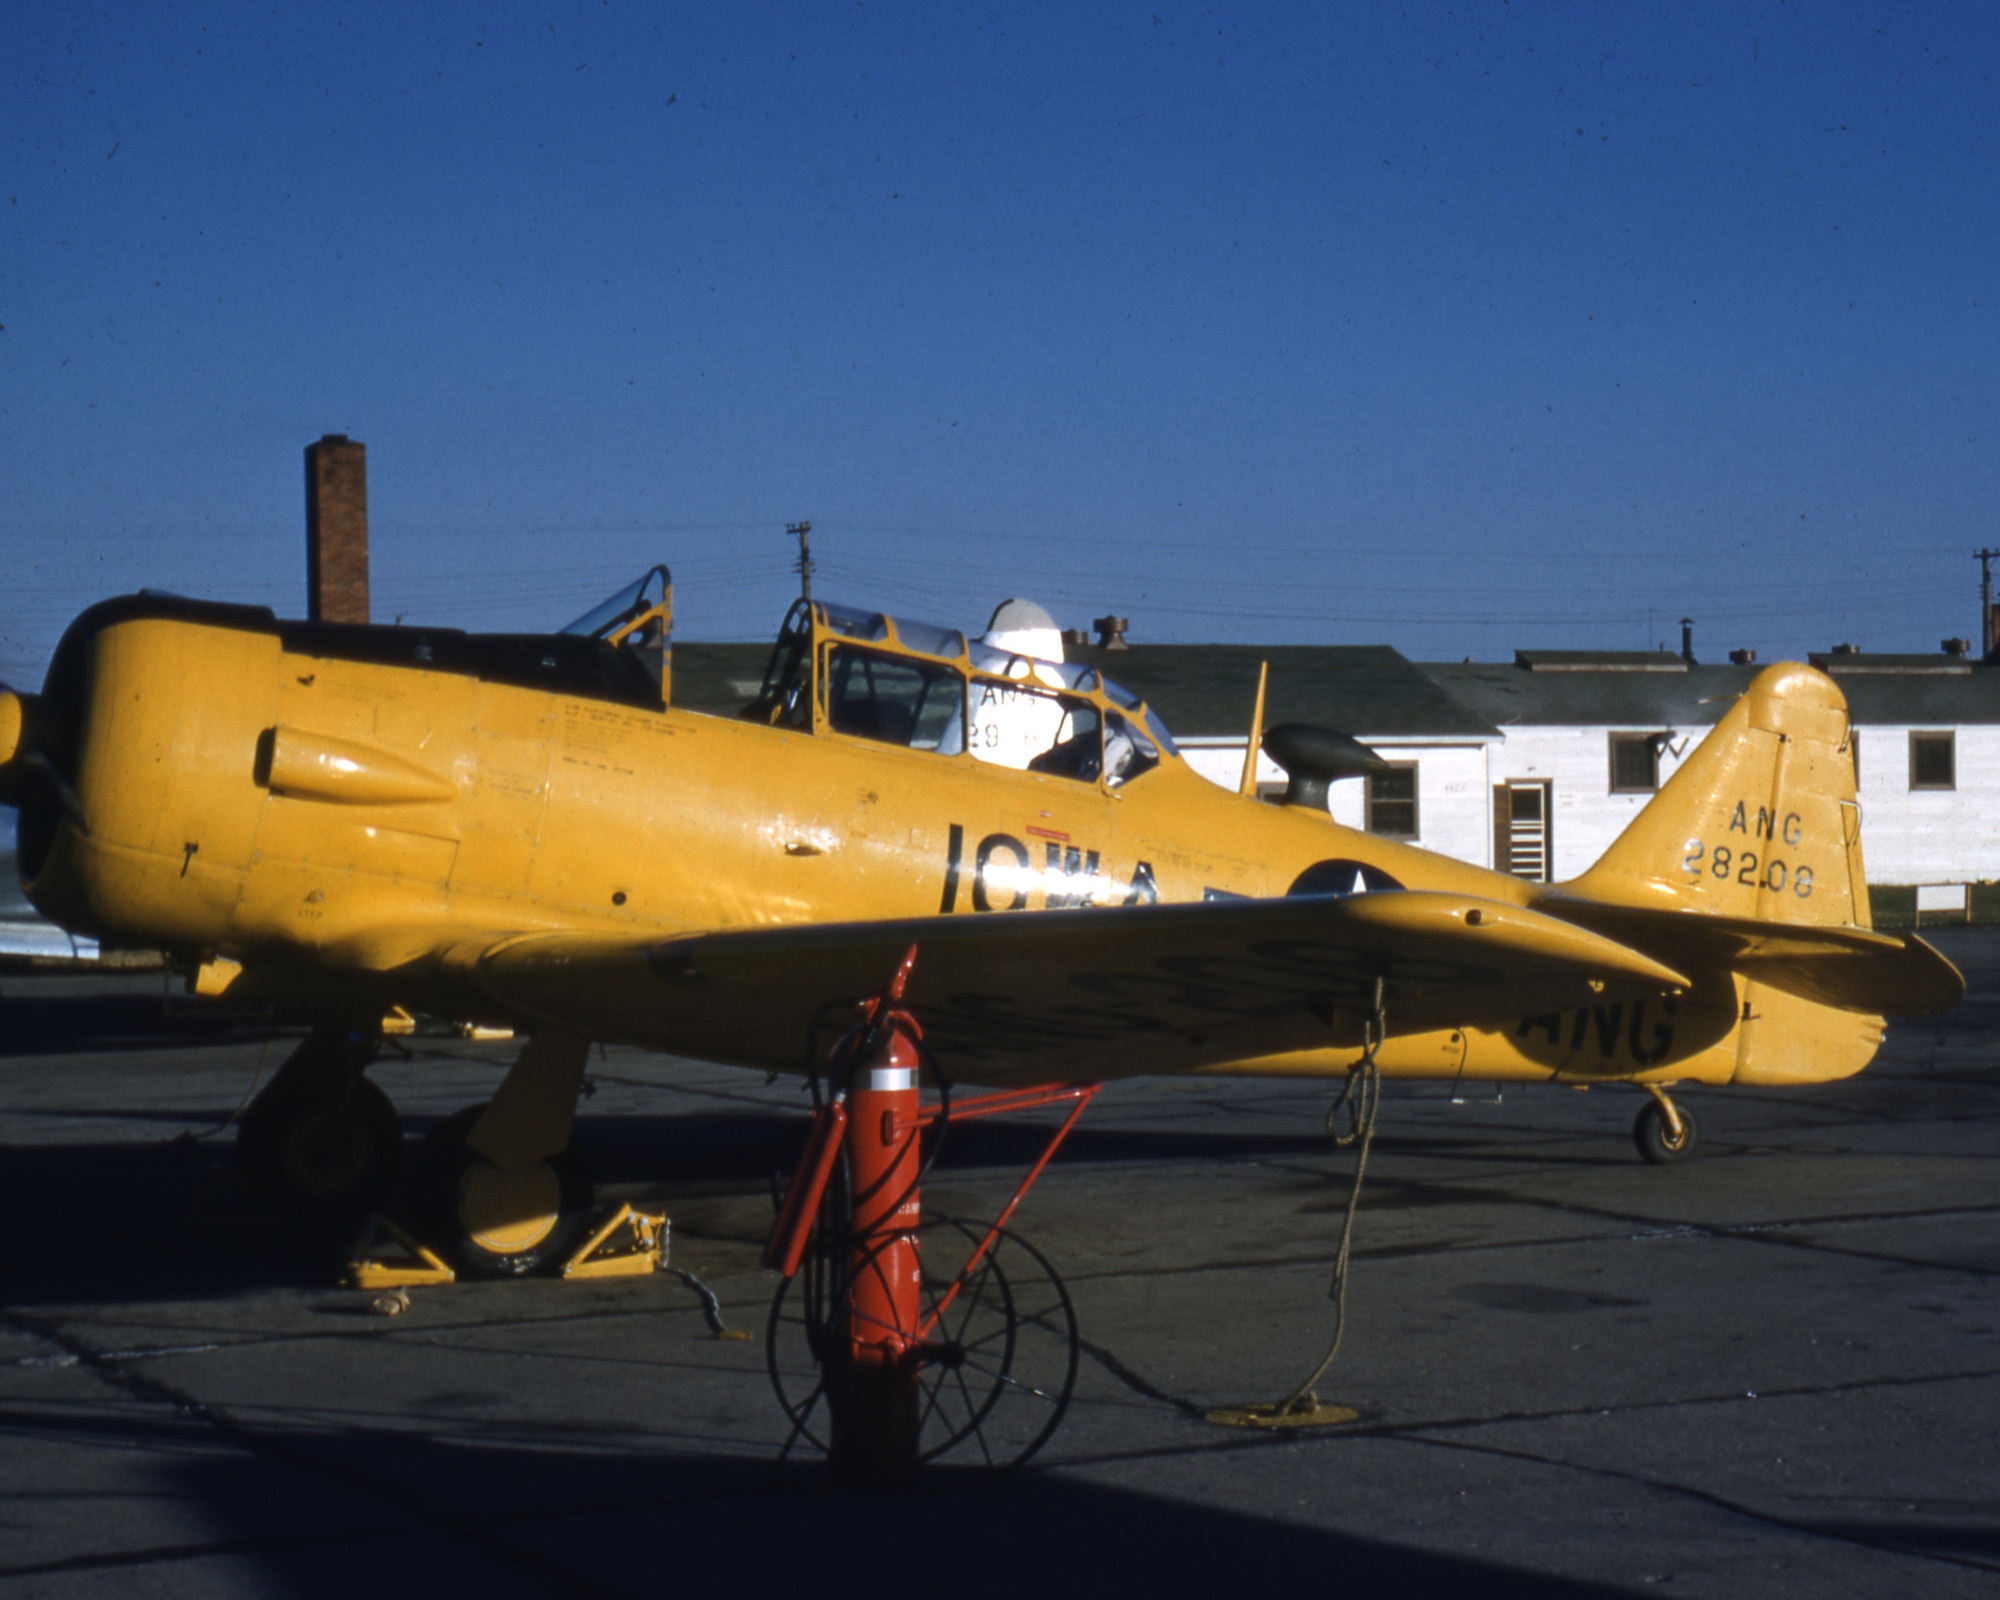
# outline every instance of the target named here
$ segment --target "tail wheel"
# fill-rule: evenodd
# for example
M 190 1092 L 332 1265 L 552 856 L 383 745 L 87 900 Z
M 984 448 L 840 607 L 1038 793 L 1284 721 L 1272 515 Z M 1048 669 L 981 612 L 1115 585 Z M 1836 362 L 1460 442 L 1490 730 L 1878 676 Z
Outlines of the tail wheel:
M 402 1126 L 388 1094 L 370 1080 L 358 1076 L 333 1095 L 288 1094 L 252 1107 L 238 1129 L 237 1154 L 252 1182 L 282 1210 L 299 1221 L 349 1224 L 393 1195 L 402 1166 Z
M 978 1225 L 936 1217 L 917 1232 L 925 1320 L 933 1324 L 918 1361 L 919 1462 L 943 1460 L 999 1473 L 1031 1459 L 1060 1423 L 1074 1390 L 1081 1348 L 1074 1309 L 1063 1283 L 1044 1257 L 1021 1237 L 1001 1229 L 980 1261 L 970 1260 L 987 1229 Z M 793 1424 L 793 1438 L 827 1450 L 835 1413 L 846 1398 L 837 1392 L 835 1344 L 846 1324 L 846 1301 L 854 1270 L 839 1250 L 814 1248 L 796 1276 L 779 1284 L 767 1327 L 767 1365 L 778 1399 Z
M 583 1240 L 591 1219 L 593 1187 L 584 1159 L 574 1143 L 548 1160 L 521 1167 L 499 1168 L 464 1142 L 485 1107 L 472 1105 L 451 1116 L 429 1134 L 420 1148 L 412 1175 L 410 1213 L 416 1232 L 463 1277 L 502 1278 L 559 1270 Z
M 1658 1103 L 1650 1099 L 1639 1111 L 1633 1126 L 1633 1138 L 1638 1151 L 1647 1162 L 1657 1165 L 1673 1165 L 1688 1161 L 1695 1151 L 1698 1138 L 1696 1119 L 1683 1105 L 1675 1107 L 1681 1126 L 1680 1138 L 1673 1137 L 1664 1111 Z

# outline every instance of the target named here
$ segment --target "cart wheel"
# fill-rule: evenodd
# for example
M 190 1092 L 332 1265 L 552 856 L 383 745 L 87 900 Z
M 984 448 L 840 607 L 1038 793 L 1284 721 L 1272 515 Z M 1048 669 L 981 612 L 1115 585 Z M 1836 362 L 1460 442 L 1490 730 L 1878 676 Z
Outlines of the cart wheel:
M 1043 1256 L 1019 1236 L 1001 1229 L 986 1256 L 967 1265 L 987 1230 L 976 1224 L 936 1217 L 918 1229 L 924 1315 L 933 1324 L 919 1371 L 919 1462 L 953 1460 L 998 1473 L 1023 1464 L 1046 1442 L 1064 1415 L 1076 1382 L 1080 1345 L 1074 1309 L 1063 1283 Z M 767 1362 L 773 1386 L 798 1439 L 825 1451 L 837 1396 L 828 1393 L 828 1365 L 851 1281 L 848 1263 L 836 1253 L 815 1248 L 774 1297 L 767 1329 Z
M 1649 1099 L 1638 1112 L 1633 1129 L 1634 1142 L 1643 1158 L 1651 1164 L 1672 1165 L 1689 1160 L 1696 1148 L 1698 1135 L 1695 1119 L 1685 1106 L 1677 1105 L 1676 1110 L 1682 1126 L 1681 1137 L 1676 1141 L 1670 1136 L 1665 1118 L 1658 1105 Z

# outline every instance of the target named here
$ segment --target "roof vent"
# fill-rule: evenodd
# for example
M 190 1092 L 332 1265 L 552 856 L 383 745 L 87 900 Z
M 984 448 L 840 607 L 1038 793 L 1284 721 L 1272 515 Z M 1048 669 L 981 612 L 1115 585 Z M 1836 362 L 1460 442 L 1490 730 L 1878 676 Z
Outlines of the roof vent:
M 1833 647 L 1830 654 L 1838 656 L 1847 656 L 1858 655 L 1860 652 L 1858 647 L 1850 643 L 1841 643 Z
M 1130 648 L 1123 636 L 1130 623 L 1127 617 L 1106 615 L 1093 620 L 1092 626 L 1098 633 L 1098 647 L 1107 651 L 1121 651 Z
M 1960 658 L 1968 656 L 1970 648 L 1970 641 L 1964 638 L 1955 638 L 1940 640 L 1940 647 L 1943 653 L 1949 656 Z
M 1757 657 L 1757 651 L 1752 648 L 1738 648 L 1730 651 L 1728 659 L 1732 665 L 1743 666 L 1755 664 Z
M 1281 804 L 1329 812 L 1328 791 L 1332 781 L 1390 770 L 1390 764 L 1347 734 L 1310 724 L 1288 723 L 1269 728 L 1263 735 L 1262 750 L 1287 773 L 1288 785 Z

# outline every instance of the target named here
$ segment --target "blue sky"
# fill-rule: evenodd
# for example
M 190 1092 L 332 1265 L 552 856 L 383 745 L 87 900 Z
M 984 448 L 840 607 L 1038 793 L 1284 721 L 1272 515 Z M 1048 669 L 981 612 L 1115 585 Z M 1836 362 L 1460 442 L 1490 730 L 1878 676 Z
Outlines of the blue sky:
M 559 624 L 655 559 L 674 568 L 681 638 L 768 637 L 794 588 L 785 523 L 811 518 L 821 593 L 976 628 L 1001 597 L 1037 597 L 1068 624 L 1117 610 L 1141 640 L 1392 643 L 1415 658 L 1506 657 L 1515 647 L 1643 648 L 1694 616 L 1697 651 L 1922 650 L 1977 629 L 1975 547 L 2000 541 L 2000 23 L 1981 7 L 1865 5 L 751 5 L 16 5 L 0 53 L 0 552 L 0 676 L 34 683 L 65 620 L 93 598 L 146 585 L 303 609 L 302 446 L 330 430 L 368 443 L 377 617 L 489 629 Z

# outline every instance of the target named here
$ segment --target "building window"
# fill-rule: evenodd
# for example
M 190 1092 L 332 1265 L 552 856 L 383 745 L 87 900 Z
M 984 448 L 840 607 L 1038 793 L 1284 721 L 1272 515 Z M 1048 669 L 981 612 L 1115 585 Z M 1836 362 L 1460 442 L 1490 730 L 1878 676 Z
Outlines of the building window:
M 1659 788 L 1659 751 L 1662 740 L 1660 735 L 1648 733 L 1614 733 L 1609 734 L 1610 774 L 1610 793 L 1651 793 Z
M 1366 807 L 1367 831 L 1378 836 L 1399 839 L 1418 838 L 1418 769 L 1416 763 L 1394 763 L 1389 770 L 1368 774 L 1366 781 Z
M 1913 731 L 1909 737 L 1909 787 L 1913 790 L 1955 790 L 1955 735 L 1952 731 L 1924 732 Z
M 1532 881 L 1552 880 L 1552 785 L 1547 781 L 1513 780 L 1494 789 L 1495 846 L 1494 863 L 1495 869 Z

